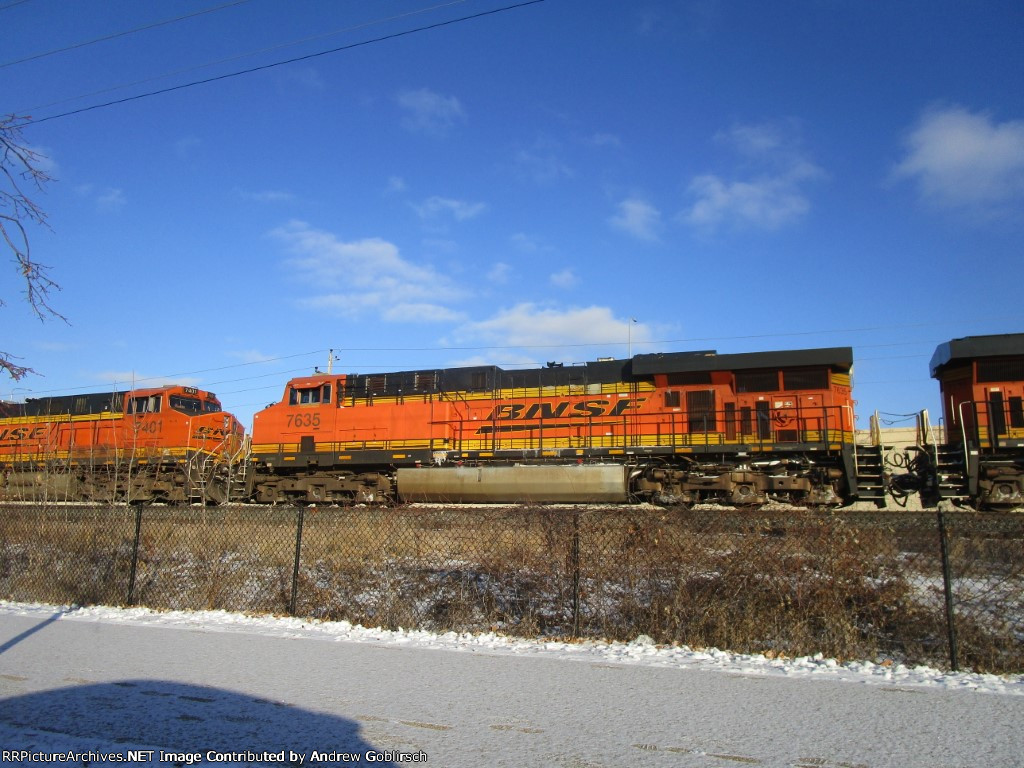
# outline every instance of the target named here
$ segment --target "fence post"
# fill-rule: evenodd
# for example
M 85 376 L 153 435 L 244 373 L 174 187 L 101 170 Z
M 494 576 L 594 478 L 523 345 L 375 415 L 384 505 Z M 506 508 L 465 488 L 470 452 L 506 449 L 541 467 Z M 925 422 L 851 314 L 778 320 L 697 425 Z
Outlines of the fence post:
M 134 595 L 136 583 L 137 566 L 139 549 L 142 517 L 142 506 L 137 506 L 135 510 L 135 528 L 130 570 L 127 600 L 129 606 L 134 604 Z
M 295 615 L 296 609 L 298 581 L 300 563 L 302 538 L 304 517 L 304 508 L 300 506 L 298 512 L 295 549 L 289 610 L 289 615 Z
M 958 656 L 958 647 L 956 633 L 950 561 L 949 556 L 948 538 L 943 511 L 937 512 L 940 541 L 940 547 L 944 587 L 945 606 L 950 662 L 952 671 L 959 671 Z
M 579 510 L 573 510 L 573 525 L 570 558 L 572 573 L 572 638 L 579 637 L 580 627 L 579 602 L 580 596 L 580 571 Z

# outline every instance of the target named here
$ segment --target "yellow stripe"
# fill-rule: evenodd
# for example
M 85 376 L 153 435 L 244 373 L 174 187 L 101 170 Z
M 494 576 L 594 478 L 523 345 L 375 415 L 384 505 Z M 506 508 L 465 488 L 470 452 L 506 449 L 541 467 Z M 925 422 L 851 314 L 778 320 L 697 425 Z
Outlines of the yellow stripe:
M 64 424 L 78 422 L 86 422 L 107 420 L 112 421 L 124 419 L 124 415 L 120 413 L 104 413 L 102 414 L 95 414 L 71 416 L 64 414 L 54 414 L 43 416 L 10 417 L 0 418 L 0 424 L 8 425 L 31 424 Z

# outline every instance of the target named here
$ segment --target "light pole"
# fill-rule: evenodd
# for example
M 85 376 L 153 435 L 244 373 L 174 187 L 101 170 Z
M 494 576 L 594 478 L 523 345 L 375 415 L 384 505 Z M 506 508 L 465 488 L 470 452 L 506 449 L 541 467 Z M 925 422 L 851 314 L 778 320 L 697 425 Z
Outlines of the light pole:
M 627 359 L 631 359 L 632 356 L 631 351 L 631 330 L 633 324 L 637 323 L 637 319 L 631 317 L 627 326 Z

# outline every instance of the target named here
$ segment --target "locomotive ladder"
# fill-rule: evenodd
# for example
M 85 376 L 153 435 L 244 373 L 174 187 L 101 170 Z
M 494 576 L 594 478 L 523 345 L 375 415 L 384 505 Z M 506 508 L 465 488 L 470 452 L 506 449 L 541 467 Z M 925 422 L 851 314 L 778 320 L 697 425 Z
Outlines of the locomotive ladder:
M 197 451 L 189 458 L 186 470 L 186 476 L 187 500 L 189 504 L 204 504 L 206 500 L 206 478 L 209 455 Z
M 229 472 L 228 495 L 227 501 L 245 501 L 249 495 L 248 479 L 250 468 L 251 445 L 247 437 L 243 445 L 237 453 L 229 459 L 228 468 Z
M 859 444 L 855 446 L 856 458 L 856 465 L 857 501 L 873 503 L 878 509 L 886 505 L 886 482 L 883 456 L 885 447 L 879 444 L 875 445 L 863 445 Z
M 947 440 L 937 440 L 934 435 L 927 410 L 921 410 L 917 417 L 917 446 L 928 458 L 930 469 L 924 480 L 925 486 L 921 490 L 924 501 L 929 505 L 934 505 L 943 500 L 958 501 L 968 499 L 971 492 L 968 486 L 968 478 L 972 475 L 970 455 L 965 455 L 963 445 L 952 443 Z M 976 476 L 977 459 L 976 453 L 973 462 Z

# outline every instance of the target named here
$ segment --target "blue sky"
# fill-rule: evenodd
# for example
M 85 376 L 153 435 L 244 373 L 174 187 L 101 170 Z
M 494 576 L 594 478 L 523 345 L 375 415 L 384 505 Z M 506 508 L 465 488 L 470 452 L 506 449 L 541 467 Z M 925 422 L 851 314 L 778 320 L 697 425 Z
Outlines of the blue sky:
M 11 399 L 176 381 L 211 389 L 243 420 L 280 395 L 287 378 L 324 367 L 333 348 L 336 372 L 363 372 L 488 362 L 510 367 L 660 351 L 716 349 L 721 353 L 852 345 L 861 427 L 872 410 L 899 415 L 940 407 L 927 365 L 937 343 L 965 335 L 1024 331 L 1020 287 L 1024 272 L 1024 5 L 1018 2 L 670 1 L 548 0 L 503 11 L 513 0 L 335 2 L 67 0 L 0 1 L 0 113 L 33 116 L 22 132 L 56 178 L 38 198 L 52 229 L 31 229 L 33 255 L 62 287 L 52 303 L 70 322 L 39 322 L 17 298 L 16 273 L 4 274 L 1 348 L 38 372 L 20 382 L 0 381 L 0 398 Z M 299 61 L 188 87 L 179 86 L 302 57 Z M 169 92 L 70 114 L 64 113 L 170 88 Z

